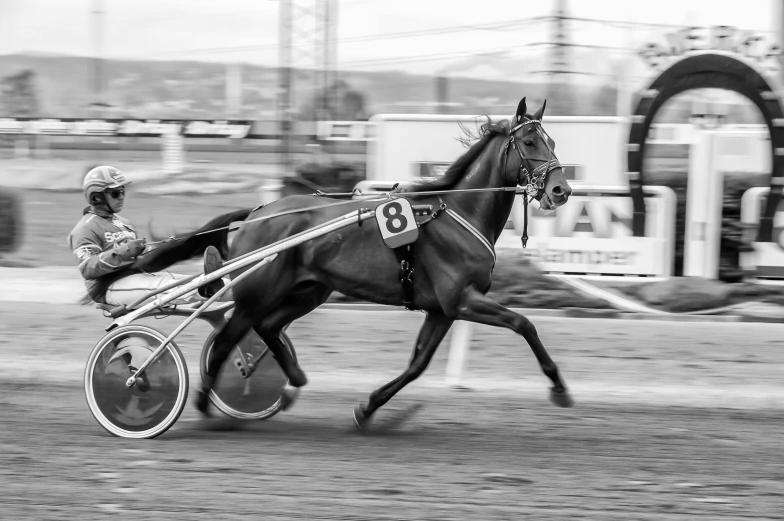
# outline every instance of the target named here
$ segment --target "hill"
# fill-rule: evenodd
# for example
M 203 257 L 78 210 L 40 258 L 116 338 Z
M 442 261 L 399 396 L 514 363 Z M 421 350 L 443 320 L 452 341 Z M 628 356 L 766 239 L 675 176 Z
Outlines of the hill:
M 275 68 L 247 64 L 233 65 L 241 78 L 242 103 L 236 114 L 227 114 L 226 64 L 189 61 L 141 61 L 107 60 L 103 67 L 107 87 L 105 100 L 111 106 L 100 113 L 105 117 L 270 119 L 275 115 L 278 76 Z M 84 117 L 97 115 L 91 105 L 95 100 L 95 59 L 85 57 L 32 54 L 0 55 L 0 78 L 7 78 L 31 70 L 36 98 L 36 116 L 63 117 Z M 341 71 L 335 95 L 342 100 L 352 96 L 356 106 L 332 117 L 365 117 L 380 112 L 433 112 L 438 97 L 435 77 L 402 73 L 398 71 Z M 540 82 L 486 80 L 450 75 L 446 89 L 447 111 L 462 113 L 511 113 L 523 94 L 537 104 L 545 97 L 546 85 Z M 569 97 L 561 85 L 555 93 L 562 102 L 548 104 L 548 113 L 611 115 L 615 109 L 615 88 L 607 86 L 587 84 L 572 88 Z M 296 75 L 295 107 L 305 117 L 312 109 L 313 71 L 297 70 Z M 2 115 L 10 116 L 15 108 L 6 102 Z M 511 72 L 522 65 L 511 59 L 507 64 Z

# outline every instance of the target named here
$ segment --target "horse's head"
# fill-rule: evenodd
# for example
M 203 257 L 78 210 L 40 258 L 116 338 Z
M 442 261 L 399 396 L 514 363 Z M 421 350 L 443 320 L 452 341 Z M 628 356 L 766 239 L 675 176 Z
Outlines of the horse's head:
M 508 156 L 510 147 L 516 150 L 519 161 L 518 166 L 506 170 L 504 174 L 515 178 L 514 182 L 526 189 L 527 195 L 538 200 L 542 209 L 551 210 L 566 203 L 572 191 L 564 175 L 561 165 L 554 152 L 555 142 L 543 131 L 542 120 L 546 103 L 532 116 L 526 113 L 526 98 L 520 101 L 509 135 L 504 154 Z

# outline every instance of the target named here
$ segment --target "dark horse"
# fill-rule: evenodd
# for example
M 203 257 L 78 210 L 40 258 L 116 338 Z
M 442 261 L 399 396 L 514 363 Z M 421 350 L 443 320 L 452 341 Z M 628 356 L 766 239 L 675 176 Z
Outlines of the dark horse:
M 426 312 L 408 368 L 400 376 L 372 393 L 368 402 L 354 412 L 360 426 L 399 391 L 422 374 L 455 319 L 509 328 L 524 337 L 536 356 L 545 375 L 552 381 L 551 399 L 558 406 L 571 406 L 572 401 L 556 366 L 544 348 L 531 321 L 487 298 L 496 256 L 492 247 L 504 228 L 514 201 L 515 191 L 487 191 L 408 196 L 446 210 L 420 229 L 419 239 L 410 246 L 413 260 L 413 307 Z M 400 306 L 404 304 L 400 281 L 400 263 L 394 251 L 384 245 L 377 225 L 370 221 L 362 226 L 347 227 L 284 251 L 273 261 L 233 287 L 235 311 L 216 339 L 196 407 L 206 413 L 209 393 L 219 370 L 236 343 L 253 327 L 269 347 L 294 388 L 303 387 L 308 378 L 279 337 L 285 326 L 321 306 L 333 291 L 375 303 Z M 542 208 L 551 209 L 566 203 L 571 191 L 553 151 L 554 144 L 540 127 L 545 105 L 532 116 L 527 113 L 524 97 L 510 126 L 505 122 L 485 127 L 483 136 L 438 179 L 411 187 L 412 192 L 528 186 L 529 194 L 539 200 Z M 365 201 L 324 208 L 325 199 L 311 196 L 291 196 L 274 202 L 254 211 L 235 237 L 229 253 L 232 259 L 313 227 L 369 204 Z M 294 210 L 304 211 L 252 223 L 254 219 Z
M 226 326 L 218 333 L 196 405 L 204 414 L 208 410 L 208 396 L 221 367 L 233 348 L 252 327 L 270 348 L 293 388 L 303 387 L 308 378 L 279 337 L 285 326 L 321 306 L 333 291 L 379 304 L 414 307 L 426 313 L 409 366 L 400 376 L 372 393 L 367 404 L 355 408 L 355 419 L 360 426 L 399 391 L 422 374 L 455 319 L 505 327 L 523 336 L 533 351 L 545 375 L 552 381 L 551 400 L 558 406 L 568 407 L 573 403 L 556 366 L 544 348 L 531 321 L 487 298 L 496 257 L 493 246 L 505 227 L 514 201 L 515 187 L 521 186 L 547 210 L 565 204 L 571 192 L 554 152 L 554 143 L 542 130 L 543 107 L 533 115 L 528 114 L 524 97 L 512 121 L 485 125 L 482 137 L 438 179 L 411 187 L 411 195 L 397 192 L 396 197 L 408 197 L 438 209 L 436 218 L 420 228 L 418 240 L 411 245 L 409 258 L 413 267 L 413 290 L 406 299 L 400 283 L 401 263 L 395 251 L 384 245 L 378 226 L 370 220 L 363 225 L 344 228 L 281 252 L 276 259 L 232 287 L 236 307 Z M 357 201 L 334 206 L 324 205 L 331 200 L 312 196 L 289 196 L 253 211 L 240 228 L 230 248 L 228 259 L 236 258 L 360 208 L 377 205 L 381 202 Z M 178 246 L 173 246 L 157 255 L 156 267 L 176 257 Z M 465 188 L 485 191 L 459 192 Z M 234 278 L 247 268 L 231 273 Z

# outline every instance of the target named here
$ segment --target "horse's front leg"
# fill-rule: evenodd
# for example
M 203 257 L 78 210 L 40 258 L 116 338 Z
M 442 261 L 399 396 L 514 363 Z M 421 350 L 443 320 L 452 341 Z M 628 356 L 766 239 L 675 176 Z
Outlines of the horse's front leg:
M 545 349 L 533 324 L 525 317 L 512 311 L 497 303 L 475 289 L 470 287 L 463 293 L 461 303 L 457 310 L 457 315 L 455 319 L 508 328 L 523 336 L 531 348 L 538 361 L 543 372 L 553 383 L 551 390 L 551 401 L 559 407 L 571 407 L 573 402 L 561 378 L 557 367 Z
M 417 338 L 413 354 L 408 367 L 401 375 L 372 393 L 366 406 L 359 405 L 355 408 L 354 417 L 358 426 L 363 427 L 375 412 L 379 408 L 386 403 L 396 394 L 409 383 L 419 377 L 429 364 L 438 346 L 452 325 L 453 319 L 438 315 L 428 314 Z

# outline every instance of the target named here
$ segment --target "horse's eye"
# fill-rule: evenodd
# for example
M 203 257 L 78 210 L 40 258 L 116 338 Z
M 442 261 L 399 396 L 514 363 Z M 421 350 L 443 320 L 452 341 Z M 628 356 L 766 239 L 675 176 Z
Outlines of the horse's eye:
M 523 142 L 525 146 L 532 147 L 534 146 L 534 141 L 529 139 L 525 140 Z

